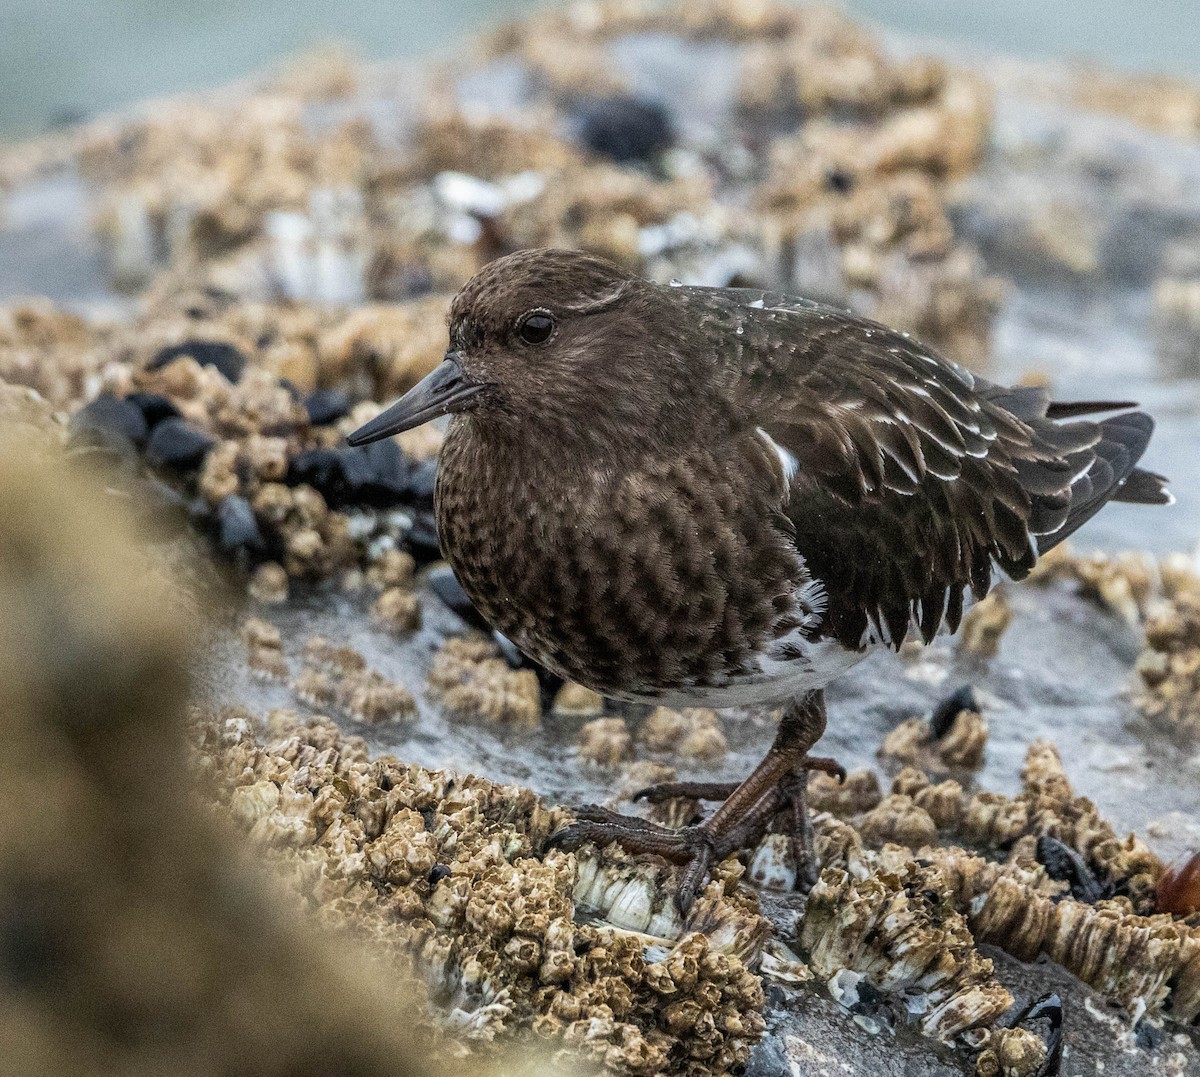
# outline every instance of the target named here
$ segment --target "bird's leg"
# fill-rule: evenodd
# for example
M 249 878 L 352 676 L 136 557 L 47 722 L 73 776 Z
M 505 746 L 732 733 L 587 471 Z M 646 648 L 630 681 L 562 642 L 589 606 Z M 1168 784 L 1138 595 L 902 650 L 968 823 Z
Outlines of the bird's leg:
M 810 885 L 817 879 L 806 794 L 808 770 L 818 769 L 844 778 L 844 770 L 831 759 L 807 755 L 824 731 L 826 722 L 823 693 L 817 691 L 804 696 L 785 707 L 774 743 L 756 769 L 741 783 L 669 783 L 641 791 L 636 798 L 656 801 L 678 796 L 724 800 L 720 807 L 703 823 L 676 831 L 598 808 L 582 809 L 579 820 L 550 837 L 549 845 L 574 849 L 589 841 L 604 844 L 615 841 L 632 853 L 652 852 L 670 861 L 686 865 L 677 898 L 680 909 L 686 913 L 714 863 L 758 839 L 781 809 L 789 809 L 789 827 L 798 880 Z

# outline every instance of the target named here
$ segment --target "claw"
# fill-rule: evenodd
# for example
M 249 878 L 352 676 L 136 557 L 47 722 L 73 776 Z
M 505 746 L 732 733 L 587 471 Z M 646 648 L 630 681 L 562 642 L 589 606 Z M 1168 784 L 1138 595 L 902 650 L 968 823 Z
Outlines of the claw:
M 714 848 L 711 836 L 701 828 L 695 827 L 679 832 L 683 835 L 688 835 L 687 840 L 692 847 L 692 856 L 683 873 L 675 899 L 678 910 L 683 918 L 688 915 L 698 893 L 707 882 L 714 857 Z
M 591 840 L 588 822 L 569 824 L 549 836 L 544 845 L 545 852 L 557 848 L 570 852 L 576 850 Z
M 731 794 L 738 783 L 726 782 L 722 783 L 685 781 L 660 783 L 638 790 L 631 799 L 635 802 L 643 800 L 655 804 L 674 799 L 723 800 Z

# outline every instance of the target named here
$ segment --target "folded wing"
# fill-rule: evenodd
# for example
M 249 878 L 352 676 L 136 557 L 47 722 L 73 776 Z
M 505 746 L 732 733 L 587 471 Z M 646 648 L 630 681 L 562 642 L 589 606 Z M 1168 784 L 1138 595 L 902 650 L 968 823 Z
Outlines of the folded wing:
M 914 625 L 927 642 L 943 626 L 958 627 L 967 590 L 981 598 L 991 589 L 993 563 L 1013 578 L 1024 578 L 1042 553 L 1067 537 L 1111 499 L 1161 505 L 1171 499 L 1160 476 L 1135 468 L 1154 427 L 1149 415 L 1130 411 L 1102 420 L 1061 421 L 1096 412 L 1134 407 L 1123 403 L 1056 404 L 1039 388 L 997 386 L 934 354 L 902 334 L 833 308 L 756 291 L 739 293 L 737 383 L 742 402 L 769 437 L 796 460 L 786 508 L 797 546 L 829 595 L 824 632 L 849 647 L 877 641 L 899 646 Z

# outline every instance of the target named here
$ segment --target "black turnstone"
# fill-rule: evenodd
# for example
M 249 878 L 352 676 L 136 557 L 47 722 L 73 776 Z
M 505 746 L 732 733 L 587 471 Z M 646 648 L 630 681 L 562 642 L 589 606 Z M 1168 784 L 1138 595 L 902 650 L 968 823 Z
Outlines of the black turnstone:
M 552 840 L 563 847 L 610 840 L 684 864 L 678 902 L 686 910 L 714 862 L 742 846 L 780 812 L 788 812 L 800 877 L 814 878 L 805 796 L 807 770 L 841 771 L 834 761 L 808 755 L 826 727 L 823 687 L 874 649 L 957 629 L 967 600 L 988 594 L 995 565 L 1017 580 L 1109 501 L 1169 504 L 1164 478 L 1135 466 L 1151 436 L 1153 420 L 1126 402 L 1053 403 L 1043 388 L 994 385 L 899 332 L 843 310 L 765 290 L 658 285 L 591 255 L 565 250 L 527 250 L 491 262 L 463 287 L 450 307 L 450 349 L 434 373 L 348 439 L 359 446 L 451 413 L 435 491 L 441 547 L 470 598 L 489 622 L 541 665 L 610 697 L 674 705 L 784 705 L 777 738 L 761 764 L 737 786 L 680 783 L 644 791 L 650 799 L 682 794 L 724 801 L 706 821 L 677 832 L 592 807 Z

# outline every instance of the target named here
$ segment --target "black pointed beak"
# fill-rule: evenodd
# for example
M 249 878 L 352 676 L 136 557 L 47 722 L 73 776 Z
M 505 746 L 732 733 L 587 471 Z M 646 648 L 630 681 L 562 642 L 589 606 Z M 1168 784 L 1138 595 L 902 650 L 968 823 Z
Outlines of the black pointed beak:
M 398 401 L 379 415 L 350 434 L 346 439 L 350 445 L 357 446 L 376 441 L 416 427 L 440 416 L 462 410 L 465 403 L 480 392 L 484 386 L 467 379 L 460 364 L 458 352 L 448 352 L 441 363 Z

